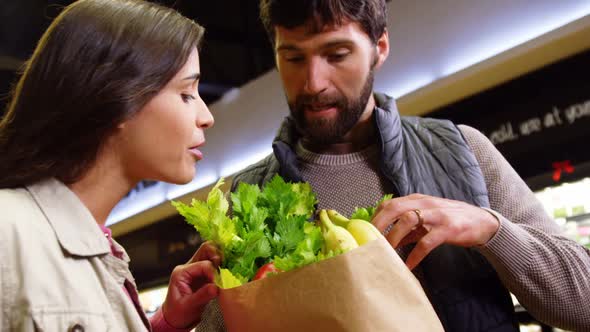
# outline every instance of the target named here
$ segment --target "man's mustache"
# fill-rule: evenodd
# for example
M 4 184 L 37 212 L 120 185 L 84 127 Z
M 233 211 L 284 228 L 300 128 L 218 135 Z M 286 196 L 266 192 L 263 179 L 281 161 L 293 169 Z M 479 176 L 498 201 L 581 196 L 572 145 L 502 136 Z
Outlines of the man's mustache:
M 341 96 L 335 96 L 321 95 L 315 94 L 317 95 L 301 95 L 297 97 L 295 101 L 295 105 L 298 110 L 305 108 L 309 108 L 315 105 L 330 105 L 341 106 L 346 103 L 345 99 Z

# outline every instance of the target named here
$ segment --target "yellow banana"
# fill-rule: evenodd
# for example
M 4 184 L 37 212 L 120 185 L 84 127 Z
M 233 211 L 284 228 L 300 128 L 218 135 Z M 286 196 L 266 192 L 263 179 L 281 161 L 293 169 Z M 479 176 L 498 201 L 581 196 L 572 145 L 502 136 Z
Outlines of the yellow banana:
M 319 215 L 326 247 L 327 251 L 339 251 L 344 252 L 353 249 L 359 246 L 355 239 L 348 230 L 340 226 L 334 225 L 328 216 L 326 210 L 321 210 Z
M 382 235 L 376 227 L 369 222 L 361 219 L 351 219 L 348 224 L 346 228 L 355 239 L 359 245 L 363 245 L 366 243 L 376 239 Z
M 327 212 L 328 216 L 333 223 L 339 226 L 343 227 L 347 227 L 350 220 L 336 211 L 334 210 L 327 210 Z
M 346 228 L 352 235 L 355 239 L 358 245 L 362 245 L 375 239 L 382 235 L 371 223 L 361 219 L 349 219 L 334 210 L 327 210 L 327 213 L 332 222 L 337 225 Z

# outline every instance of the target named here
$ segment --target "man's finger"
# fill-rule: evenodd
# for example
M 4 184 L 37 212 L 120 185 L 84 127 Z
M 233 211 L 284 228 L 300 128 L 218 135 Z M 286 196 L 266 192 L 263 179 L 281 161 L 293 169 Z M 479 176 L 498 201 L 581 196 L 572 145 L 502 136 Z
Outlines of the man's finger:
M 410 244 L 418 242 L 421 238 L 427 234 L 429 232 L 423 227 L 419 227 L 419 228 L 412 232 L 402 239 L 398 245 L 398 247 L 402 247 L 407 245 Z
M 419 226 L 419 219 L 417 213 L 414 210 L 403 213 L 387 235 L 387 238 L 393 248 L 397 248 L 402 240 L 415 230 Z M 421 211 L 422 217 L 424 217 L 422 212 Z
M 412 195 L 393 199 L 382 203 L 376 211 L 371 222 L 378 230 L 382 232 L 393 222 L 400 218 L 401 215 L 409 211 L 417 210 L 421 210 L 429 208 L 433 205 L 429 200 L 427 196 L 416 194 Z
M 430 232 L 429 232 L 419 241 L 417 243 L 413 250 L 410 253 L 406 261 L 406 264 L 410 270 L 414 269 L 431 251 L 445 242 L 446 234 L 443 230 L 436 229 Z
M 423 200 L 428 198 L 431 197 L 426 195 L 420 194 L 412 194 L 404 196 L 398 197 L 397 197 L 387 200 L 381 203 L 377 208 L 375 212 L 375 216 L 376 215 L 381 211 L 385 209 L 391 209 L 392 204 L 393 205 L 402 205 L 411 201 Z

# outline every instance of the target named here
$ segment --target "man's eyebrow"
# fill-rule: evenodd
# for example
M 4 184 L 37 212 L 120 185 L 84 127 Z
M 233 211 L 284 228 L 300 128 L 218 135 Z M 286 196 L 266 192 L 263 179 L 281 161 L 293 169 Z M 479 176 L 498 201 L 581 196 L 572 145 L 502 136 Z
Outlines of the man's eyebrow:
M 338 39 L 326 43 L 321 46 L 322 49 L 335 48 L 335 47 L 351 45 L 352 43 L 353 42 L 347 39 Z
M 300 49 L 300 48 L 292 44 L 282 44 L 277 48 L 277 52 L 282 51 L 299 51 Z
M 337 40 L 333 40 L 321 45 L 319 49 L 324 49 L 335 48 L 335 47 L 351 45 L 352 41 L 348 39 L 335 39 Z M 299 51 L 302 49 L 292 44 L 288 44 L 283 44 L 281 45 L 277 48 L 277 52 L 282 51 Z

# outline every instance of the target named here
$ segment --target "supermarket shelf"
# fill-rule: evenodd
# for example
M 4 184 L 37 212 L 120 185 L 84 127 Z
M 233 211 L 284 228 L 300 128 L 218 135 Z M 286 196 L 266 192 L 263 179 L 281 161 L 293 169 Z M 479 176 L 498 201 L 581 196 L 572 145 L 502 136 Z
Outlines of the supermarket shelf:
M 590 213 L 580 214 L 582 215 L 571 216 L 566 218 L 566 221 L 581 222 L 586 222 L 590 223 Z

